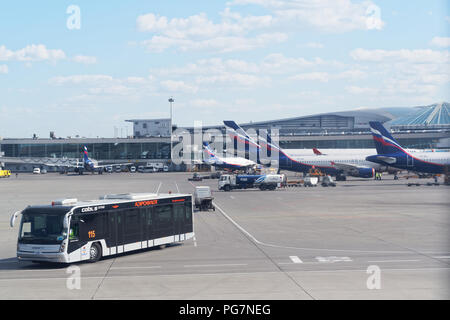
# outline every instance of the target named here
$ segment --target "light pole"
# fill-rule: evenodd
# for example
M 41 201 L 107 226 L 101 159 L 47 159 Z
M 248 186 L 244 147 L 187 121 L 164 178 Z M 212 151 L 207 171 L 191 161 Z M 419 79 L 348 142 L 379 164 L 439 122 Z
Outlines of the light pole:
M 170 97 L 168 101 L 169 101 L 170 105 L 170 131 L 169 129 L 170 135 L 170 154 L 171 164 L 173 161 L 172 151 L 173 147 L 172 137 L 173 119 L 173 104 L 175 100 L 174 101 L 173 97 Z

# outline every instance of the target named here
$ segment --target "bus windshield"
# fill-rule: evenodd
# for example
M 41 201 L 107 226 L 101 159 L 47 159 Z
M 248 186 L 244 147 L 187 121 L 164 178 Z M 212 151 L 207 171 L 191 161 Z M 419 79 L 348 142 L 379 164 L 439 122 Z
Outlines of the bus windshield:
M 19 242 L 33 244 L 60 244 L 67 236 L 67 231 L 64 227 L 65 212 L 47 212 L 39 210 L 40 211 L 34 211 L 26 210 L 22 215 L 19 237 Z

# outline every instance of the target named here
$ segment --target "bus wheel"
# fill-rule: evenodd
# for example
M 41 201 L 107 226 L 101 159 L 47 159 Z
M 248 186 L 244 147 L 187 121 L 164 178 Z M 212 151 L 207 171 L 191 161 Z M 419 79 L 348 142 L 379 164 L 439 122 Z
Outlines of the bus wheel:
M 102 251 L 101 247 L 99 243 L 95 243 L 91 245 L 90 252 L 90 259 L 89 261 L 93 263 L 99 261 L 102 255 Z

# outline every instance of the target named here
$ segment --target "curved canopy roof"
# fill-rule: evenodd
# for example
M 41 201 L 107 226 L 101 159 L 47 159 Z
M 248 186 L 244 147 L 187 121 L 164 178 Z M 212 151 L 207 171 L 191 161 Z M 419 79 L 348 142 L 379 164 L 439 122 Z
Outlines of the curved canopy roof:
M 417 111 L 411 115 L 395 119 L 389 122 L 389 126 L 425 126 L 446 125 L 450 125 L 450 104 L 445 102 L 441 103 L 435 104 L 429 106 L 417 108 Z

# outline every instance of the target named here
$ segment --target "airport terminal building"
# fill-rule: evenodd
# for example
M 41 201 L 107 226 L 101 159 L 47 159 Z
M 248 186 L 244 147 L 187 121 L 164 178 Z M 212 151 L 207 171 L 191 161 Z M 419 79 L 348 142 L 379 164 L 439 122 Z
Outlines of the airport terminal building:
M 341 148 L 374 148 L 369 125 L 369 121 L 379 121 L 391 128 L 393 135 L 405 148 L 450 148 L 450 103 L 441 103 L 423 107 L 401 108 L 365 109 L 342 112 L 330 113 L 276 120 L 240 124 L 243 129 L 268 130 L 275 128 L 279 131 L 279 142 L 281 147 L 287 149 L 301 149 L 322 148 L 326 149 Z M 0 140 L 0 156 L 8 157 L 33 158 L 80 158 L 83 146 L 87 146 L 90 158 L 115 162 L 129 161 L 134 163 L 159 162 L 170 164 L 170 137 L 167 132 L 170 119 L 150 119 L 148 120 L 127 120 L 134 123 L 134 136 L 127 138 L 92 138 L 48 139 L 32 138 L 28 139 L 10 138 Z M 12 165 L 11 170 L 28 171 L 30 166 L 24 166 Z M 219 125 L 202 129 L 219 129 L 225 133 L 224 125 Z M 188 131 L 193 132 L 193 128 L 184 128 Z

